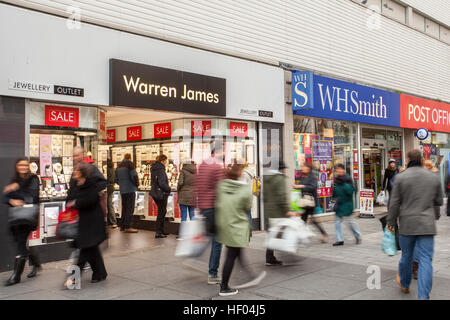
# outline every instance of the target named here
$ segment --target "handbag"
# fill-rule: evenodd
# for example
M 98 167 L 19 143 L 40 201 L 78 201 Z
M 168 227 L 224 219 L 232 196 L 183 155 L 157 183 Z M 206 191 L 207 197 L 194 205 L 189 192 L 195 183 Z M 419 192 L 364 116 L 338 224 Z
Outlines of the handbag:
M 303 194 L 302 198 L 298 200 L 298 206 L 302 208 L 314 208 L 316 205 L 315 200 L 313 196 L 308 194 Z
M 8 213 L 9 213 L 8 218 L 8 223 L 13 226 L 21 225 L 38 226 L 39 210 L 39 206 L 35 204 L 26 204 L 19 207 L 10 207 Z
M 156 175 L 155 182 L 152 182 L 151 187 L 150 194 L 155 201 L 158 201 L 163 200 L 164 196 L 164 192 L 161 189 L 158 184 L 158 179 Z
M 68 239 L 75 239 L 78 234 L 78 210 L 69 208 L 59 213 L 58 222 L 56 230 L 56 238 L 67 240 Z

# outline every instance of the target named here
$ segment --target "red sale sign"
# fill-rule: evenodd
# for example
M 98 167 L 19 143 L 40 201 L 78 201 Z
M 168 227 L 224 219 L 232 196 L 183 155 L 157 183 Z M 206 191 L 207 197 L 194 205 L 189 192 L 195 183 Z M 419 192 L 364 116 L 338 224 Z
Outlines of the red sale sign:
M 443 103 L 401 94 L 401 127 L 405 128 L 416 129 L 425 128 L 430 131 L 445 132 L 450 133 L 450 104 Z
M 107 130 L 107 143 L 112 143 L 116 142 L 116 129 L 111 129 Z
M 230 122 L 230 136 L 239 137 L 248 137 L 248 124 L 246 123 L 234 122 Z
M 198 137 L 207 136 L 211 136 L 212 121 L 191 121 L 191 136 Z
M 79 109 L 77 108 L 62 107 L 58 106 L 46 105 L 45 108 L 45 125 L 48 126 L 74 127 L 79 128 Z
M 171 123 L 169 122 L 167 123 L 155 124 L 154 127 L 154 138 L 170 138 L 171 136 Z
M 127 130 L 127 141 L 131 141 L 142 140 L 142 126 L 136 126 L 134 127 L 128 127 Z

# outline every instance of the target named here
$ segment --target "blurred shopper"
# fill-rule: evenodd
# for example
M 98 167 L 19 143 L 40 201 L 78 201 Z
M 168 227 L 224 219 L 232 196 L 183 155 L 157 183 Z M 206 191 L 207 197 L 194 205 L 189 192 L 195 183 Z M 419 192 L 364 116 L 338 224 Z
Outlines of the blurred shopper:
M 99 247 L 102 242 L 107 239 L 107 234 L 104 219 L 103 210 L 100 201 L 101 193 L 107 186 L 107 182 L 104 178 L 95 174 L 93 166 L 85 163 L 81 163 L 75 166 L 72 177 L 76 182 L 77 188 L 73 191 L 72 196 L 73 200 L 68 203 L 66 207 L 75 209 L 79 211 L 78 234 L 75 240 L 76 247 L 80 249 L 77 266 L 82 270 L 87 262 L 92 268 L 93 273 L 91 282 L 94 283 L 106 280 L 107 274 Z
M 158 212 L 156 224 L 156 233 L 155 238 L 165 238 L 169 235 L 164 232 L 164 228 L 165 216 L 167 212 L 167 208 L 168 198 L 171 192 L 166 172 L 166 168 L 168 163 L 168 159 L 166 155 L 159 155 L 156 160 L 156 162 L 152 164 L 151 169 L 151 183 L 153 191 L 152 192 L 152 196 L 158 207 Z
M 181 172 L 179 176 L 177 188 L 178 194 L 178 202 L 180 206 L 181 216 L 181 222 L 187 221 L 188 211 L 190 220 L 193 220 L 195 215 L 195 180 L 197 172 L 197 167 L 193 161 L 185 161 L 182 168 Z M 179 239 L 179 237 L 176 238 Z
M 211 239 L 211 250 L 209 262 L 208 280 L 208 284 L 212 285 L 221 283 L 221 279 L 218 273 L 222 248 L 222 245 L 215 240 L 215 211 L 216 189 L 219 182 L 225 178 L 223 167 L 223 160 L 218 149 L 216 155 L 216 147 L 213 142 L 211 146 L 211 157 L 199 165 L 197 177 L 196 176 L 195 190 L 197 197 L 197 206 L 201 211 L 202 216 L 204 216 L 206 220 L 207 234 Z
M 248 163 L 243 160 L 240 160 L 242 161 L 238 162 L 243 164 L 243 172 L 239 179 L 239 180 L 244 182 L 250 186 L 252 190 L 252 195 L 254 195 L 254 191 L 253 190 L 256 177 L 252 169 L 250 168 Z M 251 238 L 253 228 L 252 225 L 253 225 L 253 221 L 251 212 L 251 208 L 247 213 L 250 225 L 250 236 Z M 253 202 L 253 197 L 252 200 Z
M 139 182 L 135 167 L 131 159 L 131 154 L 125 154 L 123 161 L 119 164 L 116 170 L 115 175 L 115 182 L 119 184 L 121 197 L 122 201 L 122 212 L 121 219 L 120 230 L 129 233 L 136 233 L 139 231 L 131 227 L 131 223 L 135 208 L 135 203 L 137 187 L 139 186 Z
M 289 207 L 287 189 L 287 178 L 285 174 L 285 169 L 287 168 L 283 161 L 280 161 L 278 165 L 278 170 L 269 170 L 264 174 L 263 181 L 264 216 L 266 225 L 269 225 L 269 219 L 284 218 L 291 216 L 295 216 L 295 213 L 289 212 Z M 266 266 L 275 266 L 282 265 L 282 261 L 277 260 L 274 255 L 274 251 L 267 249 L 266 254 Z
M 336 167 L 336 172 L 337 176 L 335 180 L 333 191 L 333 196 L 336 197 L 335 211 L 336 217 L 335 223 L 336 227 L 336 236 L 337 240 L 332 246 L 340 246 L 344 245 L 344 239 L 341 227 L 342 221 L 345 216 L 356 240 L 356 244 L 361 244 L 361 234 L 356 223 L 352 217 L 354 208 L 353 201 L 353 194 L 355 190 L 351 177 L 346 172 L 344 164 L 338 164 Z
M 308 196 L 313 197 L 315 205 L 317 202 L 317 181 L 312 172 L 312 164 L 305 162 L 301 168 L 301 174 L 298 185 L 294 185 L 294 188 L 302 190 L 302 196 Z M 304 208 L 305 211 L 302 215 L 302 220 L 306 223 L 311 215 L 312 222 L 322 235 L 322 242 L 327 244 L 328 240 L 328 236 L 326 232 L 323 228 L 313 217 L 316 208 L 317 207 L 313 206 Z
M 396 165 L 396 161 L 395 159 L 391 159 L 390 158 L 388 167 L 385 170 L 383 182 L 382 187 L 382 191 L 387 190 L 389 193 L 389 197 L 391 196 L 392 186 L 393 188 L 393 183 L 395 175 L 399 173 L 399 171 Z
M 107 160 L 107 216 L 107 223 L 110 227 L 115 228 L 119 227 L 117 225 L 116 215 L 113 204 L 113 200 L 115 188 L 114 186 L 115 184 L 115 174 L 114 165 L 111 159 L 109 157 Z
M 18 159 L 15 164 L 15 172 L 10 184 L 3 188 L 4 198 L 4 202 L 11 207 L 20 207 L 26 204 L 38 204 L 39 200 L 39 181 L 38 177 L 30 172 L 30 166 L 28 158 L 24 157 Z M 22 225 L 10 225 L 9 228 L 13 236 L 16 246 L 16 254 L 14 268 L 14 272 L 4 285 L 10 286 L 20 282 L 27 258 L 33 270 L 28 274 L 28 278 L 35 277 L 41 266 L 37 255 L 31 247 L 28 251 L 27 243 L 30 233 L 37 229 L 37 225 L 24 224 Z
M 450 196 L 450 172 L 448 172 L 448 173 L 445 184 L 446 188 L 447 202 L 447 216 L 450 216 L 450 202 L 449 204 Z
M 442 206 L 443 202 L 442 191 L 439 179 L 436 175 L 422 167 L 422 158 L 419 150 L 412 150 L 407 154 L 408 166 L 406 170 L 396 178 L 396 183 L 393 191 L 391 203 L 389 210 L 388 223 L 389 228 L 393 233 L 393 227 L 399 218 L 400 245 L 402 249 L 402 255 L 399 265 L 399 272 L 397 276 L 397 280 L 402 292 L 409 293 L 409 288 L 412 276 L 412 266 L 414 252 L 417 248 L 417 257 L 419 262 L 418 281 L 418 299 L 429 299 L 432 286 L 433 269 L 432 262 L 434 251 L 434 237 L 437 232 L 435 222 L 438 217 L 434 208 L 436 206 Z
M 217 188 L 216 209 L 216 217 L 217 241 L 227 247 L 227 254 L 225 263 L 223 268 L 222 279 L 219 296 L 228 296 L 237 294 L 238 290 L 229 288 L 229 280 L 237 257 L 242 267 L 250 276 L 252 280 L 241 287 L 246 287 L 256 285 L 260 282 L 265 275 L 265 272 L 258 277 L 254 277 L 253 273 L 248 268 L 243 257 L 243 248 L 249 246 L 250 232 L 250 224 L 247 212 L 251 210 L 253 197 L 251 187 L 252 186 L 240 180 L 245 165 L 235 163 L 227 172 L 227 179 L 220 182 Z

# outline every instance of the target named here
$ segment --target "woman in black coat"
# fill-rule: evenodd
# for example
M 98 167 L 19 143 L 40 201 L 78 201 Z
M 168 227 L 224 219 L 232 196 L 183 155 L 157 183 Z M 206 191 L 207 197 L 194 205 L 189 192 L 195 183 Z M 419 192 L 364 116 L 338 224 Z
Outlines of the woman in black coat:
M 165 169 L 167 165 L 168 159 L 166 155 L 160 155 L 155 163 L 151 166 L 151 174 L 152 188 L 159 188 L 162 195 L 161 199 L 154 199 L 156 204 L 158 208 L 158 212 L 156 224 L 156 233 L 155 238 L 166 238 L 168 234 L 164 233 L 164 220 L 167 210 L 167 204 L 171 189 L 169 185 L 168 180 Z M 150 194 L 155 194 L 153 190 Z
M 93 270 L 92 280 L 92 284 L 106 279 L 107 274 L 99 246 L 107 237 L 104 214 L 100 202 L 100 192 L 107 187 L 107 182 L 103 177 L 94 174 L 92 165 L 83 163 L 78 165 L 74 168 L 73 177 L 77 182 L 77 186 L 72 192 L 72 196 L 73 200 L 68 203 L 66 207 L 71 207 L 79 211 L 79 219 L 78 234 L 75 240 L 76 247 L 80 249 L 80 252 L 77 265 L 82 271 L 87 261 Z
M 28 158 L 23 158 L 17 159 L 15 166 L 15 174 L 9 185 L 5 187 L 3 191 L 4 195 L 4 202 L 11 207 L 19 207 L 25 204 L 38 204 L 39 200 L 39 181 L 38 177 L 30 172 L 30 166 Z M 41 268 L 37 254 L 32 249 L 28 250 L 27 243 L 30 233 L 37 229 L 37 224 L 29 225 L 18 225 L 10 226 L 10 230 L 17 246 L 16 253 L 14 272 L 5 285 L 10 286 L 20 282 L 21 278 L 27 258 L 29 258 L 30 264 L 34 267 L 29 275 L 28 273 L 28 278 L 36 276 L 38 270 Z
M 294 188 L 301 189 L 303 194 L 312 196 L 314 199 L 314 203 L 317 203 L 317 182 L 316 178 L 312 175 L 312 165 L 305 162 L 301 169 L 301 176 L 299 180 L 299 185 L 294 185 Z M 328 236 L 326 232 L 320 224 L 312 218 L 313 223 L 322 235 L 322 242 L 328 242 Z M 302 215 L 302 220 L 307 224 L 308 217 L 314 214 L 315 207 L 309 207 L 305 209 L 304 207 L 305 211 Z

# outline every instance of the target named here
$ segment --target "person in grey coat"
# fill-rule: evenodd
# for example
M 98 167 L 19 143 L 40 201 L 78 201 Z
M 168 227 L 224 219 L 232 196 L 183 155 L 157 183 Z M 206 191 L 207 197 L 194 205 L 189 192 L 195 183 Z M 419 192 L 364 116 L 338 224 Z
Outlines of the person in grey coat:
M 195 181 L 197 170 L 195 163 L 191 161 L 183 162 L 183 167 L 179 176 L 178 184 L 177 188 L 178 194 L 178 202 L 180 206 L 181 214 L 181 221 L 187 221 L 188 210 L 189 212 L 190 221 L 194 219 L 195 205 L 196 201 L 195 192 Z
M 409 289 L 412 278 L 412 265 L 415 248 L 417 250 L 417 256 L 419 264 L 418 279 L 418 299 L 429 299 L 432 286 L 433 271 L 432 262 L 434 251 L 434 237 L 437 233 L 435 221 L 439 219 L 434 206 L 443 206 L 443 196 L 439 178 L 433 173 L 422 167 L 422 157 L 419 150 L 412 150 L 407 154 L 408 162 L 408 168 L 402 173 L 397 175 L 394 185 L 387 222 L 389 230 L 393 233 L 395 224 L 399 219 L 399 239 L 402 252 L 397 280 L 402 292 L 409 293 Z
M 115 177 L 115 182 L 119 184 L 121 197 L 122 201 L 122 213 L 121 226 L 120 230 L 129 233 L 136 233 L 139 231 L 131 227 L 131 222 L 135 207 L 135 200 L 137 188 L 139 186 L 139 182 L 135 168 L 134 164 L 131 161 L 131 154 L 125 154 L 124 159 L 119 165 L 116 170 Z

